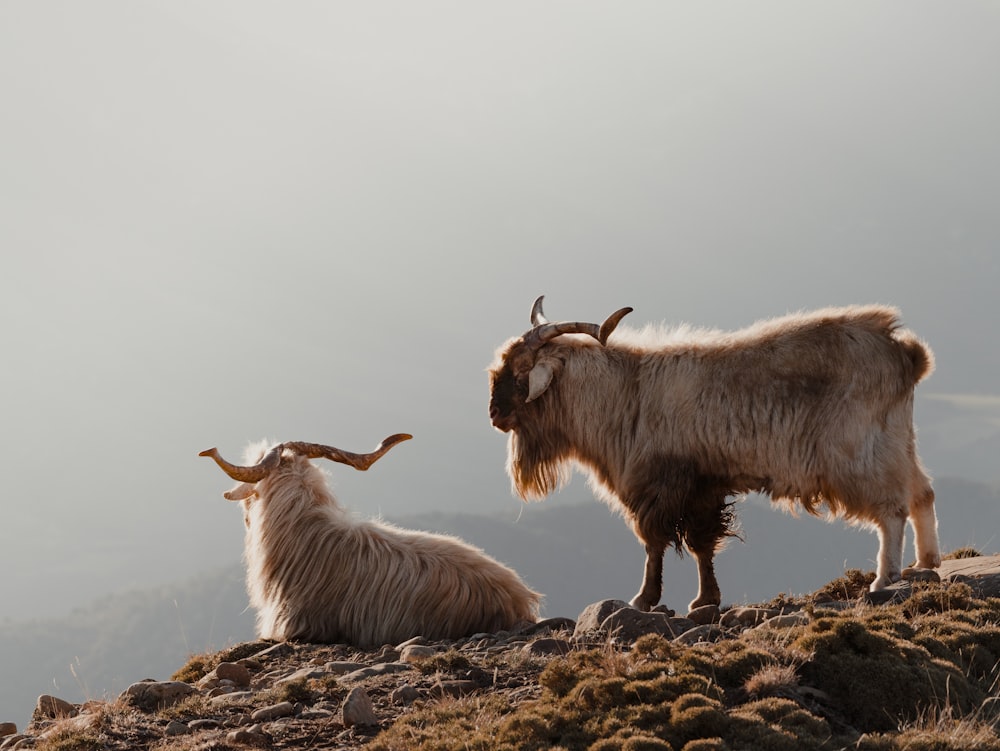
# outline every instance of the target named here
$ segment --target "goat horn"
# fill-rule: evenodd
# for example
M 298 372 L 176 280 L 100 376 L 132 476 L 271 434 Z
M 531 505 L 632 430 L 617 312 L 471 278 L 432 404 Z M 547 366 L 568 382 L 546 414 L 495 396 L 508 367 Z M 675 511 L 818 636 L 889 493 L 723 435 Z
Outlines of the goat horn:
M 371 453 L 359 454 L 320 444 L 301 442 L 290 442 L 283 444 L 284 448 L 308 458 L 324 458 L 351 466 L 358 470 L 365 471 L 395 445 L 403 441 L 411 439 L 413 435 L 400 433 L 392 435 L 383 440 Z
M 279 464 L 282 445 L 278 444 L 270 449 L 258 464 L 248 467 L 231 464 L 220 456 L 216 447 L 200 452 L 199 456 L 211 457 L 230 478 L 240 482 L 255 483 L 263 479 Z
M 537 297 L 531 309 L 530 319 L 533 327 L 536 327 L 548 323 L 548 321 L 545 317 L 542 308 L 542 304 L 544 299 L 544 295 Z
M 607 318 L 600 326 L 598 338 L 602 344 L 606 344 L 608 338 L 615 329 L 620 321 L 628 314 L 633 311 L 633 307 L 625 307 L 616 311 Z
M 596 339 L 603 345 L 625 315 L 632 312 L 633 308 L 629 307 L 621 308 L 610 316 L 600 325 L 594 323 L 578 322 L 564 322 L 552 323 L 545 318 L 542 308 L 544 295 L 538 297 L 534 303 L 531 312 L 531 320 L 533 327 L 524 337 L 525 342 L 535 350 L 545 343 L 562 334 L 586 334 Z

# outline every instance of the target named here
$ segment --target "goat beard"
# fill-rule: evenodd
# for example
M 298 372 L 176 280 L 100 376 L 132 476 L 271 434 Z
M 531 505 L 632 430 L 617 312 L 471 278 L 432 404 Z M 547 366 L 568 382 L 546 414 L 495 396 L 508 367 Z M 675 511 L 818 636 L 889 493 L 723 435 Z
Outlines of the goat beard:
M 508 445 L 507 471 L 511 478 L 513 491 L 525 501 L 538 501 L 566 485 L 571 477 L 572 469 L 568 449 L 560 439 L 546 435 L 536 434 L 531 430 L 523 427 L 510 433 Z

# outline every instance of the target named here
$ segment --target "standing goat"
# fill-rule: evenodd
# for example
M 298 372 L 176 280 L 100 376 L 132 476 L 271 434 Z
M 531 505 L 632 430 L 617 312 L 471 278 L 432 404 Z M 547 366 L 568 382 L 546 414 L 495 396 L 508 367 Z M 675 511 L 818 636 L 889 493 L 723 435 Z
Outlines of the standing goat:
M 914 386 L 933 370 L 933 354 L 912 333 L 900 328 L 897 309 L 879 306 L 833 308 L 775 318 L 732 333 L 682 328 L 672 331 L 622 329 L 608 338 L 631 308 L 618 310 L 601 325 L 577 322 L 551 323 L 545 319 L 539 297 L 531 310 L 532 329 L 500 347 L 490 371 L 490 419 L 495 428 L 510 433 L 507 466 L 515 491 L 526 500 L 540 499 L 568 481 L 573 462 L 588 473 L 594 491 L 621 510 L 646 551 L 645 577 L 632 605 L 647 611 L 661 600 L 663 555 L 667 547 L 688 548 L 697 562 L 700 589 L 690 608 L 722 602 L 712 559 L 735 521 L 727 497 L 759 490 L 792 510 L 799 505 L 815 515 L 823 505 L 831 515 L 876 528 L 880 543 L 874 592 L 900 579 L 906 519 L 914 526 L 917 567 L 935 568 L 940 564 L 933 490 L 916 452 L 912 414 Z
M 323 457 L 364 471 L 396 444 L 412 437 L 404 433 L 387 437 L 371 454 L 357 454 L 322 445 L 298 442 L 280 443 L 264 452 L 264 445 L 250 446 L 245 456 L 254 466 L 236 466 L 225 461 L 214 447 L 199 454 L 211 457 L 238 485 L 223 496 L 243 504 L 245 515 L 245 555 L 250 603 L 257 611 L 257 631 L 261 638 L 329 643 L 344 642 L 364 647 L 397 644 L 419 634 L 434 641 L 511 628 L 519 623 L 536 620 L 540 595 L 530 590 L 511 569 L 455 537 L 401 529 L 381 522 L 356 520 L 338 503 L 326 484 L 324 473 L 308 460 Z

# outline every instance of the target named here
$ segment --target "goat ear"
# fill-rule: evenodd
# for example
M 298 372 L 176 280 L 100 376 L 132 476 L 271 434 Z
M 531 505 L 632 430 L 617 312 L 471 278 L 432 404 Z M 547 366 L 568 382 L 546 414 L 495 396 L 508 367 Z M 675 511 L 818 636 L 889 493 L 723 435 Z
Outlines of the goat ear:
M 529 388 L 526 403 L 534 400 L 543 394 L 549 387 L 554 377 L 561 366 L 561 362 L 553 358 L 544 357 L 539 359 L 528 374 L 528 384 Z
M 256 495 L 256 488 L 255 484 L 247 483 L 240 483 L 231 490 L 224 493 L 224 498 L 231 501 L 240 501 Z

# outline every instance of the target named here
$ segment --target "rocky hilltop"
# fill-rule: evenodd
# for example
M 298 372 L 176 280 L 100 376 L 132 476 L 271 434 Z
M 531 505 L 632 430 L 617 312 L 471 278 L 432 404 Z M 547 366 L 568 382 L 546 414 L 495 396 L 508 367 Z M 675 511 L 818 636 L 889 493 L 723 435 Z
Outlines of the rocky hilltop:
M 686 751 L 717 749 L 1000 749 L 994 706 L 1000 670 L 1000 558 L 958 555 L 934 574 L 919 571 L 877 597 L 865 592 L 872 575 L 855 570 L 806 597 L 784 597 L 754 607 L 701 608 L 682 617 L 663 608 L 643 614 L 614 599 L 592 604 L 575 619 L 552 618 L 518 632 L 476 635 L 457 641 L 430 643 L 419 637 L 372 652 L 345 646 L 250 641 L 215 654 L 197 655 L 171 677 L 134 683 L 114 700 L 73 705 L 53 696 L 40 696 L 30 725 L 22 731 L 0 722 L 0 749 L 78 750 L 101 749 L 373 749 L 652 749 Z

